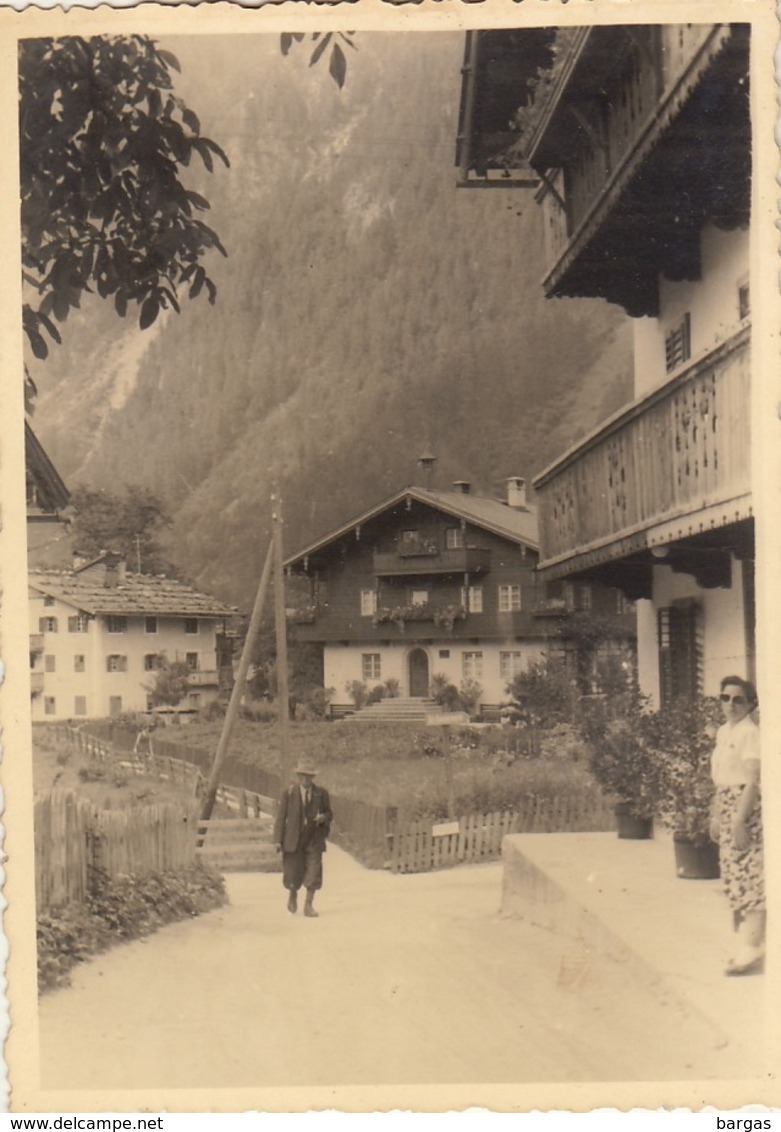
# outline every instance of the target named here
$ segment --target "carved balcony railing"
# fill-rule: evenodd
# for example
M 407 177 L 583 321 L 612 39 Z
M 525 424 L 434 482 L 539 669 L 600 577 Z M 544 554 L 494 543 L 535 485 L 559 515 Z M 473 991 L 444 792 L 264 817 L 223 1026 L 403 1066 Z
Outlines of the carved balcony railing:
M 406 549 L 402 552 L 375 552 L 373 558 L 373 568 L 376 576 L 383 577 L 464 573 L 473 574 L 486 572 L 490 568 L 491 550 L 474 547 L 464 547 L 455 549 L 429 550 L 420 554 L 412 554 Z
M 602 561 L 751 516 L 749 327 L 745 327 L 733 337 L 693 363 L 673 379 L 628 406 L 537 477 L 541 549 L 540 567 L 559 577 Z

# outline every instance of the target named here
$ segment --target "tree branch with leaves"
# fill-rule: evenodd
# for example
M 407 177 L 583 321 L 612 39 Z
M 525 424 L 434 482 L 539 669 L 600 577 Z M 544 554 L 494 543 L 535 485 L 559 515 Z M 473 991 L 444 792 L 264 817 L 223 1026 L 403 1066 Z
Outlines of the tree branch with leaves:
M 27 298 L 23 312 L 24 329 L 35 357 L 46 358 L 50 340 L 61 341 L 58 327 L 88 291 L 113 300 L 118 315 L 125 316 L 131 304 L 137 304 L 141 329 L 151 326 L 163 309 L 179 310 L 183 291 L 192 299 L 204 290 L 213 304 L 217 291 L 201 261 L 211 249 L 227 254 L 217 234 L 199 218 L 210 202 L 185 186 L 179 176 L 195 153 L 210 173 L 217 158 L 227 167 L 230 161 L 218 144 L 201 134 L 199 119 L 173 92 L 172 72 L 181 70 L 176 57 L 145 36 L 107 37 L 28 38 L 19 44 L 22 265 Z

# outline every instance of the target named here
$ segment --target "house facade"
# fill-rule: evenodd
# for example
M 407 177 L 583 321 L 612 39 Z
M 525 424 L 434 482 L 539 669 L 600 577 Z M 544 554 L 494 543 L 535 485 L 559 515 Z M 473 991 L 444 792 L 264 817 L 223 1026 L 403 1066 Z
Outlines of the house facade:
M 751 298 L 749 282 L 751 139 L 749 108 L 749 28 L 741 25 L 684 25 L 549 29 L 543 42 L 538 28 L 525 57 L 522 32 L 514 33 L 517 133 L 500 160 L 534 178 L 546 236 L 547 264 L 543 285 L 547 297 L 600 297 L 622 306 L 634 322 L 634 400 L 535 477 L 540 523 L 540 576 L 616 586 L 637 604 L 638 664 L 641 686 L 656 704 L 718 691 L 719 678 L 732 672 L 755 678 L 754 529 L 751 471 Z M 491 74 L 493 57 L 471 38 L 466 53 L 475 65 L 465 84 L 462 109 L 480 96 L 481 75 Z M 461 166 L 470 164 L 470 151 L 485 153 L 486 142 L 460 140 Z
M 163 659 L 183 662 L 188 666 L 187 693 L 177 710 L 196 711 L 218 697 L 222 688 L 231 683 L 231 640 L 224 630 L 237 611 L 211 597 L 170 578 L 129 573 L 119 555 L 103 554 L 96 559 L 71 570 L 32 570 L 29 574 L 30 651 L 32 722 L 111 717 L 130 712 L 146 712 L 149 707 L 149 688 Z
M 560 626 L 584 595 L 561 591 L 552 599 L 541 589 L 535 571 L 538 559 L 536 510 L 527 504 L 525 482 L 511 476 L 505 501 L 473 494 L 469 484 L 461 480 L 448 491 L 410 486 L 286 560 L 287 573 L 305 580 L 308 593 L 288 615 L 293 639 L 322 644 L 324 686 L 333 689 L 333 707 L 350 707 L 350 685 L 357 681 L 369 690 L 391 679 L 401 696 L 428 697 L 432 679 L 441 676 L 458 688 L 469 681 L 478 684 L 480 704 L 494 706 L 507 701 L 507 684 L 533 662 L 564 647 Z M 596 601 L 603 599 L 599 586 Z

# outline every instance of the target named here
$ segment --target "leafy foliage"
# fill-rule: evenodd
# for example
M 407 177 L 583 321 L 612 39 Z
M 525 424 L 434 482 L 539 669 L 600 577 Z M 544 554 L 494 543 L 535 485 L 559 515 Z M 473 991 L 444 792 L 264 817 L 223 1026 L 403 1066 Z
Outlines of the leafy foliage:
M 37 928 L 39 990 L 43 991 L 67 985 L 70 971 L 76 964 L 121 942 L 145 936 L 168 923 L 194 916 L 223 905 L 227 900 L 223 878 L 212 869 L 196 864 L 189 869 L 173 872 L 111 878 L 102 870 L 91 869 L 88 898 L 85 906 L 69 905 L 49 910 L 38 917 Z
M 514 722 L 537 728 L 551 728 L 558 724 L 572 721 L 575 714 L 578 694 L 570 673 L 563 661 L 547 658 L 542 661 L 532 663 L 522 672 L 516 675 L 506 688 L 512 699 L 512 718 Z
M 180 310 L 181 289 L 194 299 L 204 288 L 213 303 L 217 292 L 200 261 L 210 248 L 227 254 L 217 234 L 197 217 L 210 207 L 207 200 L 181 183 L 180 172 L 196 153 L 211 173 L 215 157 L 230 164 L 221 147 L 200 133 L 199 118 L 173 94 L 172 70 L 180 70 L 177 58 L 145 36 L 73 38 L 22 39 L 19 46 L 22 257 L 24 279 L 37 298 L 24 304 L 23 325 L 35 357 L 47 357 L 49 339 L 61 342 L 56 322 L 64 322 L 85 291 L 95 290 L 103 298 L 113 297 L 116 312 L 123 317 L 131 303 L 137 304 L 141 329 L 149 327 L 164 309 Z
M 159 659 L 159 666 L 152 681 L 146 686 L 151 706 L 177 706 L 188 694 L 190 669 L 185 661 L 176 660 L 172 661 L 162 655 Z
M 148 489 L 136 486 L 128 486 L 121 495 L 103 490 L 93 490 L 79 485 L 73 490 L 70 501 L 73 511 L 71 530 L 77 550 L 88 557 L 95 556 L 104 550 L 112 550 L 122 554 L 131 568 L 143 573 L 170 572 L 170 567 L 163 554 L 159 540 L 164 530 L 171 526 L 171 519 L 159 499 Z
M 310 67 L 316 65 L 330 46 L 329 65 L 329 73 L 340 89 L 344 86 L 347 69 L 347 63 L 344 51 L 340 45 L 340 41 L 347 44 L 351 49 L 356 50 L 353 38 L 354 32 L 329 32 L 325 33 L 311 33 L 310 40 L 315 45 L 310 57 Z M 303 33 L 282 33 L 280 43 L 282 54 L 286 56 L 290 51 L 294 42 L 301 42 L 309 38 Z

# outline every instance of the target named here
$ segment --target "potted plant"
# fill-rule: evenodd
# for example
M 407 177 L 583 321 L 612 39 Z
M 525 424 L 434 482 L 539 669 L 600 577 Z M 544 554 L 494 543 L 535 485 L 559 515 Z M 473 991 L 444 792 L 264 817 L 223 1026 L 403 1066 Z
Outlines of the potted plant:
M 718 848 L 710 839 L 710 816 L 714 790 L 710 770 L 710 758 L 720 717 L 719 706 L 716 700 L 702 698 L 696 701 L 681 701 L 652 714 L 643 722 L 646 740 L 656 753 L 659 771 L 660 792 L 657 813 L 663 824 L 673 832 L 677 875 L 689 879 L 708 879 L 719 877 Z
M 623 839 L 646 839 L 652 836 L 654 815 L 657 809 L 660 791 L 659 761 L 657 752 L 648 743 L 642 725 L 647 704 L 637 689 L 627 689 L 626 694 L 615 697 L 587 697 L 581 702 L 579 730 L 588 747 L 590 770 L 603 791 L 614 799 L 618 838 Z

